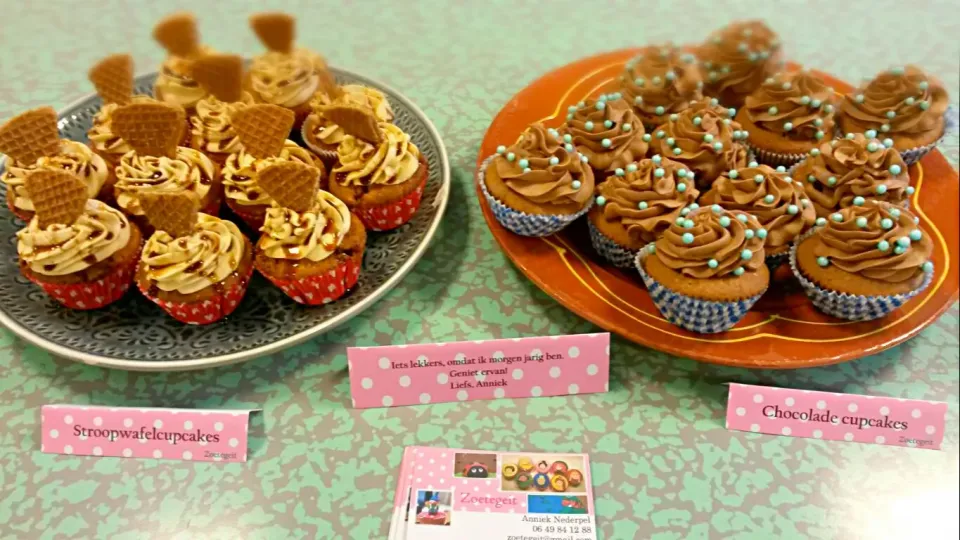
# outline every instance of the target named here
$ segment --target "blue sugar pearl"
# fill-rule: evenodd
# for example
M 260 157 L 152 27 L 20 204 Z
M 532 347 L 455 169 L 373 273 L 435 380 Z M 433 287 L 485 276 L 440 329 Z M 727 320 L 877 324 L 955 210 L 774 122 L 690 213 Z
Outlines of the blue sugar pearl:
M 880 131 L 885 133 L 889 131 L 890 129 L 890 125 L 888 124 L 882 124 L 880 128 Z
M 769 77 L 765 79 L 764 84 L 773 84 L 775 81 L 776 80 L 772 77 Z
M 571 113 L 576 112 L 577 108 L 575 105 L 572 105 L 568 107 L 568 112 Z
M 856 206 L 862 206 L 865 202 L 865 200 L 862 196 L 858 196 L 853 199 L 853 204 Z
M 868 138 L 873 138 L 877 137 L 877 131 L 875 130 L 869 130 L 865 132 L 865 136 Z
M 881 184 L 876 187 L 876 192 L 878 195 L 882 195 L 886 193 L 888 189 L 886 185 L 882 184 Z
M 662 158 L 658 153 L 651 158 L 652 162 L 658 165 L 661 164 L 662 160 Z
M 696 203 L 691 203 L 689 206 L 690 209 L 693 210 L 699 209 L 700 205 Z
M 666 140 L 667 145 L 670 146 L 674 146 L 676 143 L 674 138 L 672 137 L 668 137 Z
M 741 52 L 746 52 L 748 49 L 748 47 L 746 43 L 740 43 L 738 46 L 738 51 Z
M 622 94 L 619 92 L 614 92 L 614 93 L 610 95 L 610 99 L 612 99 L 617 100 L 622 98 Z
M 897 246 L 894 250 L 894 253 L 898 255 L 905 253 L 908 249 L 908 247 L 901 246 Z
M 608 148 L 611 147 L 612 143 L 610 139 L 606 138 L 602 139 L 601 144 L 604 148 Z
M 807 181 L 812 183 L 816 181 L 816 179 L 814 175 L 811 174 L 807 176 Z
M 689 214 L 691 210 L 688 208 L 683 208 L 680 213 L 682 215 L 680 216 L 685 216 Z
M 661 178 L 665 175 L 665 170 L 662 168 L 656 168 L 654 172 L 654 176 L 657 178 Z
M 901 215 L 901 214 L 900 210 L 894 208 L 889 210 L 889 214 L 895 219 L 899 219 Z
M 712 269 L 716 269 L 717 268 L 719 264 L 717 260 L 715 259 L 709 259 L 707 263 L 708 267 Z
M 672 153 L 675 155 L 680 155 L 682 152 L 681 148 L 677 147 L 675 148 L 674 148 Z
M 678 185 L 677 183 L 676 189 L 678 192 L 683 193 L 687 190 L 687 186 L 683 183 L 679 183 Z
M 554 156 L 555 157 L 551 157 L 549 160 L 550 165 L 555 165 L 559 164 L 559 160 L 560 161 L 558 157 Z
M 625 173 L 624 169 L 620 168 L 617 168 L 615 171 L 615 175 L 621 177 L 625 175 Z
M 748 167 L 754 168 L 759 166 L 757 162 L 756 161 L 752 161 L 748 163 Z
M 659 76 L 656 76 L 652 78 L 652 81 L 654 85 L 658 85 L 661 84 L 662 80 Z
M 890 249 L 890 245 L 888 241 L 884 240 L 881 240 L 877 245 L 877 249 L 882 252 L 886 252 Z
M 662 106 L 657 106 L 655 109 L 655 114 L 658 115 L 663 115 L 665 111 L 665 108 Z
M 768 204 L 773 203 L 775 199 L 774 195 L 770 194 L 764 196 L 763 201 Z
M 927 81 L 921 81 L 918 85 L 918 87 L 922 90 L 927 90 L 929 87 L 929 82 Z
M 922 270 L 926 273 L 932 273 L 934 269 L 934 264 L 930 261 L 926 261 L 922 266 Z
M 581 188 L 582 184 L 579 180 L 574 180 L 571 185 L 573 189 L 577 190 Z
M 820 155 L 820 150 L 816 148 L 815 148 L 810 151 L 810 155 L 815 157 Z
M 883 218 L 881 221 L 881 227 L 884 229 L 891 229 L 893 226 L 893 222 L 891 219 L 887 218 Z
M 642 138 L 644 142 L 650 142 L 651 140 L 651 135 L 649 134 L 644 134 Z
M 788 213 L 792 215 L 796 215 L 799 211 L 799 207 L 796 205 L 792 204 L 790 205 L 789 205 L 787 209 Z
M 572 143 L 572 136 L 569 134 L 564 134 L 563 137 L 563 141 L 566 143 Z
M 776 171 L 782 173 L 786 172 L 786 170 L 785 166 L 781 165 L 776 167 Z
M 605 197 L 601 195 L 602 196 L 597 196 L 596 201 L 596 203 L 600 206 L 601 206 L 605 205 L 607 201 L 606 201 Z
M 529 162 L 526 158 L 519 160 L 518 165 L 523 168 L 525 168 L 529 166 Z
M 687 171 L 684 169 L 679 169 L 681 170 L 677 171 L 677 176 L 681 178 L 686 178 L 687 176 Z
M 906 189 L 906 193 L 909 195 L 913 195 L 915 192 L 915 188 L 912 186 L 908 186 Z
M 763 183 L 764 179 L 764 177 L 762 174 L 758 174 L 754 176 L 754 179 L 755 183 L 759 184 Z
M 765 239 L 767 237 L 768 233 L 766 229 L 762 228 L 756 231 L 756 236 L 761 239 Z
M 637 105 L 641 105 L 643 102 L 643 98 L 640 96 L 636 96 L 634 99 L 634 104 Z
M 629 123 L 624 123 L 621 127 L 622 130 L 626 132 L 628 132 L 632 130 L 632 125 Z
M 818 118 L 814 120 L 814 125 L 817 127 L 821 127 L 823 124 L 823 120 L 819 118 Z
M 735 117 L 736 115 L 736 109 L 734 108 L 731 108 L 727 109 L 727 112 L 730 117 Z
M 745 272 L 744 268 L 742 267 L 737 267 L 733 272 L 734 275 L 736 276 L 740 276 L 744 274 Z
M 860 228 L 866 228 L 868 223 L 866 217 L 858 217 L 856 220 L 856 225 Z
M 604 121 L 604 127 L 608 129 L 612 127 L 613 126 L 613 122 L 611 120 L 608 120 Z
M 858 103 L 863 103 L 865 99 L 865 97 L 863 94 L 859 94 L 855 96 L 855 101 Z
M 833 113 L 835 109 L 833 105 L 829 104 L 828 104 L 824 107 L 824 111 L 828 113 Z
M 741 253 L 740 255 L 741 259 L 745 260 L 749 260 L 753 258 L 753 253 L 748 249 L 744 249 Z
M 781 87 L 784 90 L 789 90 L 792 86 L 790 82 L 784 82 Z
M 694 226 L 694 222 L 689 219 L 684 220 L 684 221 L 682 226 L 687 229 L 693 228 Z
M 829 259 L 826 257 L 822 256 L 817 258 L 817 264 L 821 267 L 825 267 L 829 265 Z
M 783 129 L 786 131 L 790 131 L 793 129 L 793 125 L 791 122 L 787 122 L 783 124 Z
M 812 99 L 808 96 L 805 95 L 801 97 L 800 102 L 805 105 L 810 104 L 811 100 Z
M 682 236 L 682 240 L 684 244 L 689 244 L 693 243 L 694 239 L 694 235 L 690 233 L 684 233 Z
M 715 213 L 719 214 L 723 211 L 722 207 L 718 204 L 714 204 L 711 206 L 711 210 Z
M 755 234 L 755 232 L 751 229 L 746 229 L 745 232 L 745 236 L 748 240 L 754 238 Z
M 823 139 L 824 135 L 825 135 L 823 131 L 819 131 L 819 129 L 815 134 L 815 138 L 818 140 Z
M 585 121 L 584 128 L 588 131 L 592 131 L 594 128 L 594 123 L 591 121 L 587 121 L 586 123 Z
M 705 135 L 704 133 L 703 140 L 708 143 L 709 143 L 713 142 L 714 138 L 712 134 L 708 133 L 706 133 Z
M 676 75 L 673 71 L 669 71 L 665 74 L 665 78 L 670 81 L 672 81 L 676 79 Z
M 836 185 L 837 181 L 836 177 L 832 176 L 827 179 L 827 183 L 829 186 L 833 186 Z
M 821 100 L 817 99 L 815 99 L 811 102 L 811 106 L 815 108 L 819 108 L 820 107 L 822 103 Z
M 702 122 L 702 118 L 698 116 L 693 118 L 693 124 L 696 126 L 700 126 Z
M 568 152 L 572 152 L 574 151 L 574 147 L 572 144 L 568 143 L 564 145 L 564 149 Z
M 914 104 L 915 102 L 915 98 L 911 96 L 905 99 L 905 104 L 909 106 Z
M 723 118 L 723 123 L 727 125 L 731 124 L 731 120 L 729 118 L 725 118 L 724 120 Z
M 586 163 L 588 163 L 588 159 L 586 155 L 581 155 L 580 158 L 581 162 Z
M 669 119 L 671 122 L 675 122 L 678 118 L 678 114 L 675 113 L 670 115 Z
M 731 222 L 730 218 L 726 216 L 721 216 L 719 220 L 719 224 L 720 223 L 722 227 L 729 227 Z
M 532 169 L 528 167 L 526 168 L 524 168 L 522 172 L 525 174 L 526 173 L 531 172 Z
M 629 164 L 628 163 L 627 169 L 626 167 L 627 172 L 636 172 L 638 169 L 637 165 L 633 163 Z
M 496 152 L 499 154 L 503 154 L 505 151 L 506 153 L 506 147 L 503 145 L 499 145 L 496 150 Z
M 604 110 L 606 105 L 607 104 L 603 101 L 599 101 L 595 104 L 595 108 L 598 110 Z
M 634 81 L 635 85 L 641 87 L 645 86 L 645 82 L 644 78 L 636 78 Z
M 822 217 L 818 218 L 817 217 L 815 224 L 818 226 L 822 226 L 826 224 L 826 219 Z
M 723 148 L 723 143 L 718 141 L 713 144 L 713 148 L 716 152 L 720 152 Z
M 895 67 L 890 70 L 892 74 L 897 75 L 902 75 L 905 73 L 905 69 L 902 67 Z
M 662 139 L 666 136 L 665 132 L 663 130 L 659 130 L 656 134 L 657 138 Z
M 656 252 L 656 248 L 654 243 L 650 243 L 647 249 L 648 249 L 648 252 L 651 253 L 651 254 Z
M 885 148 L 891 148 L 894 144 L 893 140 L 889 138 L 885 138 L 883 141 L 883 144 Z
M 506 158 L 509 162 L 513 162 L 514 161 L 516 156 L 515 155 L 513 152 L 509 152 L 508 154 L 507 152 Z
M 843 218 L 842 214 L 838 213 L 835 213 L 831 215 L 831 220 L 832 218 L 834 222 L 842 222 Z
M 853 140 L 855 138 L 855 134 L 851 133 L 847 133 L 845 136 L 845 139 L 849 140 Z
M 568 113 L 566 117 L 566 120 L 569 121 L 573 120 L 574 116 L 574 114 L 572 113 Z
M 716 98 L 712 98 L 710 101 L 710 105 L 712 106 L 716 106 L 719 104 L 719 100 Z
M 913 241 L 920 241 L 922 237 L 922 232 L 919 230 L 914 230 L 909 234 L 909 238 Z
M 638 207 L 640 210 L 644 210 L 648 208 L 648 204 L 646 201 L 642 201 L 638 203 Z
M 679 217 L 675 220 L 675 224 L 682 227 L 684 222 L 686 221 L 684 217 Z
M 743 214 L 741 213 L 736 216 L 738 220 L 742 223 L 746 223 L 748 222 L 748 218 L 747 214 Z
M 925 111 L 929 109 L 930 105 L 929 102 L 925 101 L 921 101 L 920 103 L 919 101 L 919 106 L 921 109 Z
M 728 176 L 732 179 L 737 179 L 739 173 L 735 170 L 731 170 L 728 172 Z
M 896 112 L 892 110 L 886 112 L 886 116 L 888 119 L 892 119 L 896 117 Z

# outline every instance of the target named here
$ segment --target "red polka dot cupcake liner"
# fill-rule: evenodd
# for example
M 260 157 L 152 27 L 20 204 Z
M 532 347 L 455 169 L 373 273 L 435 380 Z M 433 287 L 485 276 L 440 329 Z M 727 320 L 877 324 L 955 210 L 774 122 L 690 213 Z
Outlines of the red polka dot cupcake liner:
M 426 176 L 419 186 L 411 193 L 396 201 L 387 204 L 370 207 L 360 207 L 353 209 L 368 230 L 379 231 L 386 231 L 395 229 L 410 221 L 417 211 L 420 205 L 427 180 Z
M 59 284 L 45 283 L 31 276 L 26 277 L 39 286 L 51 297 L 56 301 L 66 307 L 78 310 L 92 310 L 104 307 L 120 299 L 130 288 L 138 261 L 136 257 L 132 257 L 130 262 L 123 265 L 119 265 L 109 274 L 95 281 L 77 284 Z
M 261 274 L 297 303 L 314 306 L 328 304 L 340 298 L 357 284 L 361 268 L 360 261 L 349 258 L 332 270 L 327 271 L 322 274 L 296 280 L 284 280 L 275 278 L 259 269 Z
M 172 317 L 181 322 L 192 325 L 203 325 L 213 323 L 231 314 L 237 307 L 241 301 L 247 289 L 253 269 L 253 265 L 248 265 L 244 274 L 241 278 L 233 287 L 217 296 L 193 302 L 176 302 L 166 301 L 152 295 L 138 283 L 138 287 L 144 296 L 156 304 Z

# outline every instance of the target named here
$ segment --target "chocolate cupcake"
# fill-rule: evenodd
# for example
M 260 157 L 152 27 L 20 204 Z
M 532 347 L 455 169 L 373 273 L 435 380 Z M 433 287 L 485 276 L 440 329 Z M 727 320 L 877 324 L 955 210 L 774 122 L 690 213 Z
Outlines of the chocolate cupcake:
M 589 100 L 578 105 L 570 107 L 566 123 L 562 129 L 564 143 L 571 144 L 586 160 L 596 173 L 610 172 L 643 158 L 647 153 L 648 145 L 644 137 L 644 127 L 630 105 L 619 92 L 600 96 L 595 100 Z
M 949 102 L 948 94 L 940 81 L 927 75 L 914 65 L 892 69 L 881 74 L 844 97 L 838 117 L 839 127 L 843 133 L 860 133 L 875 129 L 882 137 L 892 138 L 895 148 L 903 154 L 903 159 L 908 165 L 916 162 L 934 147 L 947 128 L 946 113 Z
M 750 135 L 749 145 L 760 163 L 775 166 L 781 165 L 789 166 L 803 159 L 804 155 L 823 141 L 831 139 L 834 131 L 834 92 L 822 78 L 807 71 L 780 73 L 767 79 L 757 90 L 747 97 L 745 105 L 738 113 L 736 119 Z
M 643 48 L 638 55 L 627 62 L 624 73 L 621 77 L 622 93 L 627 102 L 633 105 L 634 111 L 646 128 L 651 129 L 667 120 L 671 114 L 681 112 L 693 101 L 701 99 L 703 83 L 700 67 L 695 56 L 672 45 L 659 46 L 652 45 Z
M 719 98 L 724 105 L 731 107 L 740 107 L 748 95 L 759 87 L 765 79 L 782 69 L 783 63 L 781 56 L 780 43 L 775 33 L 760 20 L 735 22 L 715 32 L 698 49 L 696 53 L 702 64 L 705 83 L 704 94 Z
M 791 169 L 792 176 L 805 184 L 806 193 L 813 203 L 817 216 L 825 217 L 837 210 L 853 205 L 864 200 L 876 199 L 902 206 L 909 206 L 909 196 L 914 193 L 907 171 L 907 166 L 894 146 L 893 139 L 877 140 L 875 131 L 871 130 L 866 134 L 848 134 L 844 139 L 821 143 L 818 148 L 813 149 L 803 161 Z

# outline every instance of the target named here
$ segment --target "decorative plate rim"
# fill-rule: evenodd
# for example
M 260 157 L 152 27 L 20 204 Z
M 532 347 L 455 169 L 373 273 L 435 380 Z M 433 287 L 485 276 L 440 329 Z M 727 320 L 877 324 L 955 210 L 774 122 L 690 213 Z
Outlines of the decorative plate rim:
M 131 360 L 82 352 L 53 342 L 30 331 L 4 311 L 0 309 L 0 323 L 20 338 L 57 356 L 90 365 L 134 371 L 184 371 L 210 368 L 228 365 L 268 355 L 293 346 L 334 329 L 373 305 L 405 278 L 426 252 L 444 215 L 449 199 L 451 175 L 448 155 L 441 136 L 427 115 L 411 100 L 391 86 L 373 78 L 345 69 L 331 66 L 332 70 L 349 76 L 386 91 L 411 110 L 423 124 L 427 132 L 437 142 L 441 173 L 441 180 L 437 198 L 433 203 L 437 210 L 422 240 L 403 264 L 383 284 L 357 303 L 338 314 L 306 330 L 251 349 L 194 360 L 175 360 L 153 361 Z M 58 119 L 65 117 L 68 111 L 79 106 L 85 101 L 96 97 L 97 93 L 88 93 L 74 100 L 58 110 Z M 151 71 L 135 75 L 135 81 L 148 77 L 156 76 L 159 72 Z M 5 165 L 6 156 L 0 160 L 0 166 Z

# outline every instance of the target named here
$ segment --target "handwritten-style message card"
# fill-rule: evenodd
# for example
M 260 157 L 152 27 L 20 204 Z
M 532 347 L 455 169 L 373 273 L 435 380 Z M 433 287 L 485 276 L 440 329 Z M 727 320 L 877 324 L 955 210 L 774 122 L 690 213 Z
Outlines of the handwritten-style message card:
M 610 339 L 607 333 L 590 334 L 380 347 L 356 347 L 348 349 L 348 362 L 353 406 L 359 408 L 385 407 L 455 401 L 534 397 L 603 392 L 608 391 Z

